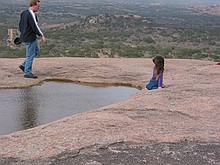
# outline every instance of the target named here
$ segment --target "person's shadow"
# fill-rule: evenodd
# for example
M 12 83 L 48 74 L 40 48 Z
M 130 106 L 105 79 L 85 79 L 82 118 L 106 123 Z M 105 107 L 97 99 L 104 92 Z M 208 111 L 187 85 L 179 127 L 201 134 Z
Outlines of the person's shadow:
M 19 100 L 20 104 L 20 109 L 19 107 L 20 112 L 19 121 L 19 125 L 18 123 L 19 130 L 23 130 L 27 129 L 32 128 L 38 125 L 37 123 L 38 113 L 39 102 L 38 95 L 34 89 L 30 88 L 24 88 L 26 89 L 21 89 Z

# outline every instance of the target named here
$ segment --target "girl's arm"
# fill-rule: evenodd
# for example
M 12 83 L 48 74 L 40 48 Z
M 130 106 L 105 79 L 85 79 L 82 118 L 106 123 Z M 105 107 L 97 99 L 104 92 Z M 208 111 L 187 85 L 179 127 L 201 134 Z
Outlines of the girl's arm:
M 163 73 L 160 73 L 159 77 L 158 78 L 158 88 L 162 88 L 163 84 Z

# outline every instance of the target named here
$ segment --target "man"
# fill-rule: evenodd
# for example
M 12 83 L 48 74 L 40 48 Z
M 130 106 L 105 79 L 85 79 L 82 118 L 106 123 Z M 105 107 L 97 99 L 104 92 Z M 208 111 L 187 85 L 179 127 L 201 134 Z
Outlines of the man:
M 38 25 L 38 21 L 37 17 L 35 13 L 36 12 L 39 10 L 40 6 L 40 0 L 30 0 L 29 5 L 29 9 L 26 10 L 21 13 L 19 25 L 19 29 L 21 33 L 20 40 L 25 43 L 26 47 L 26 58 L 22 64 L 18 67 L 24 72 L 24 77 L 27 78 L 37 78 L 37 76 L 32 73 L 32 67 L 33 61 L 36 55 L 38 54 L 39 50 L 37 38 L 37 36 L 40 36 L 42 38 L 42 42 L 46 42 L 46 39 L 44 35 Z

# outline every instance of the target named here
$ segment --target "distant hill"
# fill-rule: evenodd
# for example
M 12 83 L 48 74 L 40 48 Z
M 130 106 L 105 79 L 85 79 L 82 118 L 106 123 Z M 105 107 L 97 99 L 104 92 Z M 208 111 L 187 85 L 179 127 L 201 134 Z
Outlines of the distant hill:
M 175 4 L 179 5 L 177 4 L 188 5 L 208 5 L 219 4 L 220 2 L 219 0 L 192 0 L 188 1 L 184 0 L 162 0 L 162 2 L 167 2 L 169 4 Z
M 209 14 L 220 15 L 220 3 L 219 5 L 205 6 L 203 5 L 191 7 L 192 10 L 204 12 Z
M 83 2 L 80 0 L 58 0 L 60 1 L 54 0 L 49 0 L 45 1 L 42 1 L 42 3 L 54 3 L 52 2 L 58 3 L 56 2 L 63 3 L 61 2 L 66 3 L 135 3 L 146 3 L 144 4 L 151 3 L 162 3 L 168 5 L 183 5 L 187 6 L 202 5 L 209 5 L 220 4 L 220 1 L 218 0 L 192 0 L 188 1 L 184 0 L 84 0 Z M 28 1 L 26 0 L 7 0 L 7 2 L 8 3 L 26 3 L 27 5 Z M 4 0 L 0 0 L 0 3 L 4 2 L 5 3 L 6 1 Z
M 142 16 L 129 14 L 130 15 L 122 15 L 104 14 L 96 14 L 98 15 L 89 16 L 84 19 L 81 21 L 81 25 L 85 28 L 91 28 L 91 27 L 100 29 L 101 28 L 108 28 L 115 29 L 129 27 L 133 27 L 145 24 L 145 23 L 149 23 L 152 21 L 149 19 L 147 19 L 143 17 Z
M 39 17 L 39 24 L 43 29 L 49 41 L 41 48 L 41 54 L 46 57 L 51 56 L 97 57 L 119 57 L 151 57 L 160 54 L 167 58 L 187 58 L 212 60 L 219 61 L 220 57 L 220 16 L 212 14 L 218 11 L 219 5 L 211 5 L 215 0 L 209 3 L 205 0 L 194 0 L 187 2 L 180 0 L 116 0 L 85 0 L 81 2 L 80 0 L 64 0 L 60 1 L 51 0 L 41 1 L 42 6 L 40 12 L 37 13 Z M 1 38 L 0 43 L 0 57 L 17 57 L 22 56 L 24 51 L 23 47 L 16 47 L 12 49 L 6 45 L 8 29 L 17 29 L 19 18 L 21 11 L 27 8 L 27 0 L 10 0 L 6 1 L 0 0 L 0 25 L 0 34 Z M 192 6 L 177 6 L 184 2 L 191 5 L 195 2 L 207 2 L 208 5 L 197 4 Z

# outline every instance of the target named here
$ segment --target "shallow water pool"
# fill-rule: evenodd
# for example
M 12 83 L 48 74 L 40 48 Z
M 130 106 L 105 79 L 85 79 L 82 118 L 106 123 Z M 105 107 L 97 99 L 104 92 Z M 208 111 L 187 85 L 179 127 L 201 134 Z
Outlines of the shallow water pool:
M 3 135 L 18 131 L 27 129 L 63 118 L 69 116 L 87 111 L 105 106 L 111 104 L 119 102 L 126 99 L 131 95 L 137 92 L 139 90 L 134 88 L 128 87 L 117 86 L 103 87 L 98 87 L 75 84 L 71 83 L 50 82 L 46 82 L 40 86 L 36 86 L 28 88 L 20 89 L 0 89 L 0 135 Z

